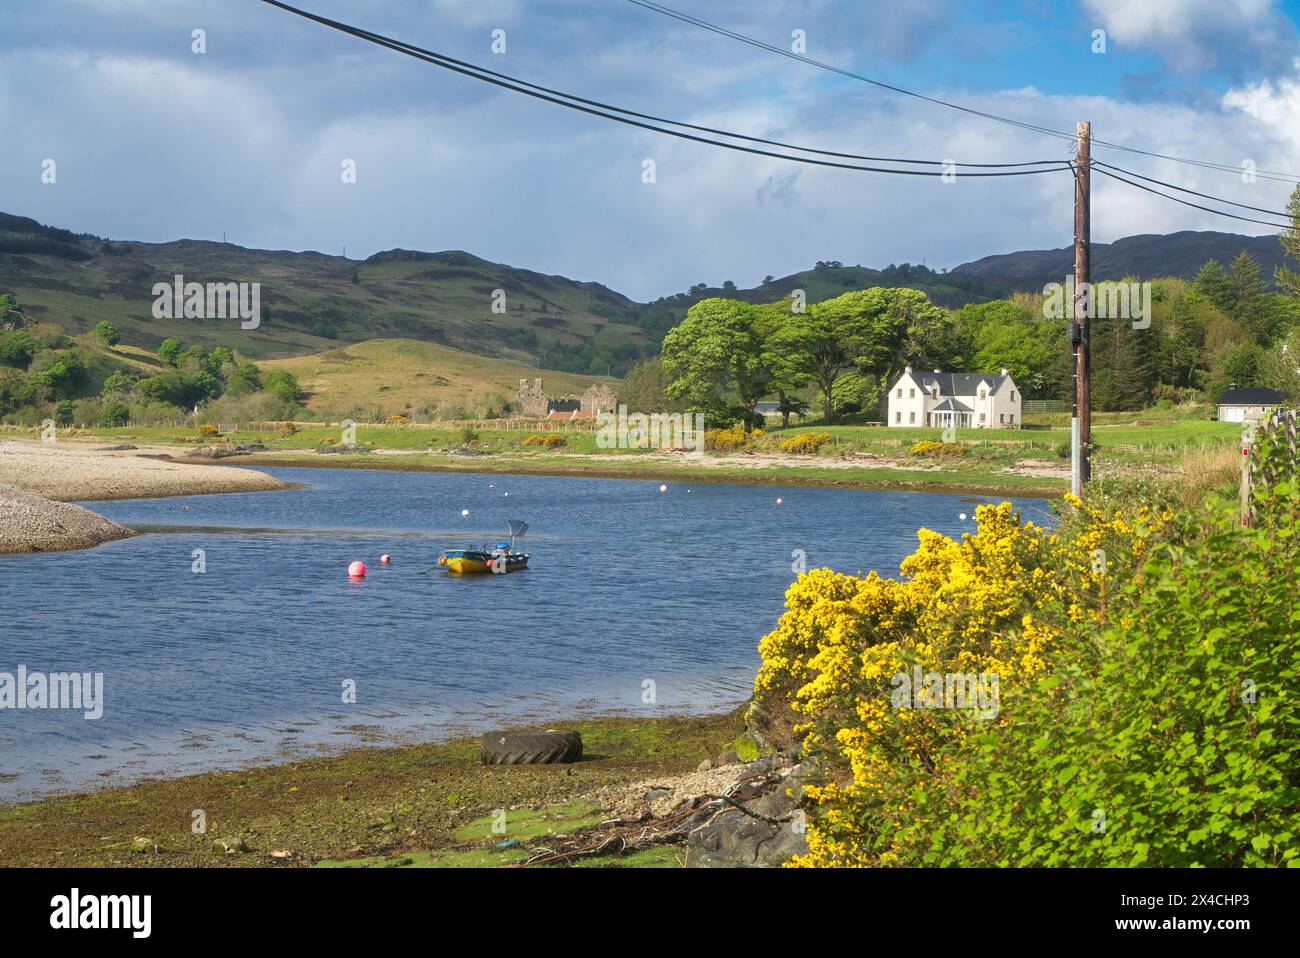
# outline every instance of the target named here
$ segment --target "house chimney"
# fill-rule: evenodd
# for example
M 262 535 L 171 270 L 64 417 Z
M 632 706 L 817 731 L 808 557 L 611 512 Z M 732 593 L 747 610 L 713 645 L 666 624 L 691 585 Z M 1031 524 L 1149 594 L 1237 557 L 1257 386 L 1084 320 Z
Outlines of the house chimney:
M 908 366 L 905 366 L 905 372 L 910 374 L 912 372 L 912 368 L 910 365 L 906 365 Z
M 1005 376 L 1009 375 L 1009 370 L 1005 367 L 1001 369 L 1001 375 Z
M 934 375 L 935 374 L 940 374 L 941 370 L 937 368 L 933 370 Z

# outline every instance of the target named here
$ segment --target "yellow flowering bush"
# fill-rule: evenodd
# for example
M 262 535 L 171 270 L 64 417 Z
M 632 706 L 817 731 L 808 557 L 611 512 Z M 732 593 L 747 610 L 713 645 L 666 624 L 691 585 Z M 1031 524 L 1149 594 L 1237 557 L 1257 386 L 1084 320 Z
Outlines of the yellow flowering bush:
M 735 427 L 726 429 L 706 430 L 705 435 L 705 449 L 723 452 L 747 451 L 752 448 L 753 434 L 747 434 L 742 428 Z
M 829 433 L 818 432 L 816 433 L 802 433 L 784 440 L 779 445 L 780 451 L 789 454 L 814 454 L 824 445 L 832 441 L 833 437 Z
M 785 611 L 776 630 L 760 641 L 762 664 L 755 684 L 755 710 L 791 716 L 793 733 L 824 769 L 821 781 L 807 787 L 809 852 L 796 865 L 916 864 L 916 848 L 929 840 L 930 831 L 916 809 L 947 802 L 946 763 L 998 719 L 997 704 L 1042 677 L 1060 630 L 1076 620 L 1095 621 L 1105 615 L 1107 582 L 1120 563 L 1130 564 L 1143 553 L 1170 517 L 1139 509 L 1134 515 L 1106 514 L 1075 499 L 1066 500 L 1072 526 L 1067 536 L 1021 520 L 1009 502 L 976 509 L 977 531 L 956 541 L 926 529 L 918 531 L 919 549 L 901 564 L 901 579 L 845 576 L 822 568 L 804 573 L 787 591 Z M 931 678 L 957 675 L 984 683 L 978 708 L 970 707 L 950 679 L 933 703 L 899 695 L 915 681 L 935 693 Z
M 965 447 L 957 443 L 949 443 L 930 440 L 918 440 L 909 449 L 909 454 L 913 456 L 933 458 L 958 457 L 965 455 Z
M 567 441 L 565 437 L 554 433 L 541 435 L 533 435 L 526 437 L 522 440 L 522 445 L 529 446 L 540 446 L 547 449 L 567 446 Z

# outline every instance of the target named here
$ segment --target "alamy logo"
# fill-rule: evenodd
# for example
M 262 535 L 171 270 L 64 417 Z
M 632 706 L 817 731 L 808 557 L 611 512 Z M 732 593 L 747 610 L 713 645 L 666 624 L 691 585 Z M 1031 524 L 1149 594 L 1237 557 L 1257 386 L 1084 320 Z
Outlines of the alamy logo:
M 173 284 L 161 282 L 154 284 L 151 295 L 155 296 L 152 313 L 156 319 L 215 319 L 240 318 L 240 329 L 250 330 L 260 327 L 260 283 L 186 283 L 182 274 L 175 274 Z
M 104 678 L 101 672 L 93 673 L 61 672 L 57 673 L 29 672 L 25 665 L 19 664 L 16 673 L 0 672 L 0 709 L 64 709 L 83 710 L 85 720 L 96 720 L 102 717 L 104 702 Z
M 999 679 L 996 673 L 948 673 L 924 672 L 920 665 L 915 665 L 911 674 L 901 671 L 891 677 L 890 683 L 893 688 L 891 703 L 895 709 L 967 709 L 975 711 L 978 717 L 985 720 L 996 718 L 999 712 Z
M 1136 330 L 1150 328 L 1152 312 L 1152 296 L 1151 283 L 1100 282 L 1095 284 L 1085 283 L 1077 287 L 1083 314 L 1089 319 L 1100 318 L 1127 319 L 1132 321 L 1132 328 Z M 1044 317 L 1048 319 L 1073 319 L 1075 314 L 1074 309 L 1076 286 L 1073 277 L 1067 277 L 1064 284 L 1052 282 L 1043 288 L 1044 299 L 1043 308 Z
M 50 927 L 57 930 L 94 929 L 130 929 L 136 939 L 149 938 L 151 933 L 151 895 L 81 895 L 78 888 L 73 887 L 69 895 L 55 895 L 50 902 L 51 908 Z
M 685 449 L 693 457 L 702 459 L 704 452 L 704 414 L 672 413 L 628 413 L 626 405 L 619 405 L 614 412 L 601 411 L 598 415 L 597 447 L 604 449 L 632 449 L 651 448 L 667 450 Z

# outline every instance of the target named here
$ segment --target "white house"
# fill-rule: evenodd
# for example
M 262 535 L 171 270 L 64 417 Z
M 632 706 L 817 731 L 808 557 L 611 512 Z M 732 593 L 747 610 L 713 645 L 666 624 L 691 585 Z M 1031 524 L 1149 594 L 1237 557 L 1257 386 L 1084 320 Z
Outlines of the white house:
M 1242 422 L 1260 419 L 1282 402 L 1282 395 L 1273 390 L 1264 388 L 1243 388 L 1233 382 L 1218 400 L 1218 420 L 1224 422 Z
M 1022 423 L 1022 396 L 1006 368 L 999 374 L 945 373 L 936 370 L 931 373 L 914 372 L 909 365 L 888 392 L 887 426 L 895 427 L 1019 428 Z

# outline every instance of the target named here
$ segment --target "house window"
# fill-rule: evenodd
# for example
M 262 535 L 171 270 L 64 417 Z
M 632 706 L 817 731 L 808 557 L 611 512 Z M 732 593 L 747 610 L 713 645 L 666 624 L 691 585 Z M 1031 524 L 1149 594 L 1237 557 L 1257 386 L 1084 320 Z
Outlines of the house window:
M 909 424 L 915 424 L 915 415 L 916 415 L 914 411 L 909 412 Z
M 901 411 L 896 411 L 896 423 L 901 424 Z
M 987 399 L 987 390 L 982 388 L 979 393 L 979 400 L 983 400 Z
M 979 419 L 980 423 L 985 423 L 986 419 L 986 415 L 983 411 L 979 415 Z
M 898 398 L 902 398 L 903 392 L 902 388 L 900 387 L 899 387 L 896 394 Z
M 1005 424 L 1006 422 L 1006 416 L 1003 412 L 1003 414 L 1000 414 L 1000 424 Z
M 915 398 L 915 391 L 914 387 L 909 389 L 909 394 L 908 398 Z M 901 389 L 900 391 L 900 397 L 901 395 Z
M 1010 394 L 1011 401 L 1014 402 L 1016 401 L 1016 394 L 1014 390 L 1012 390 Z

